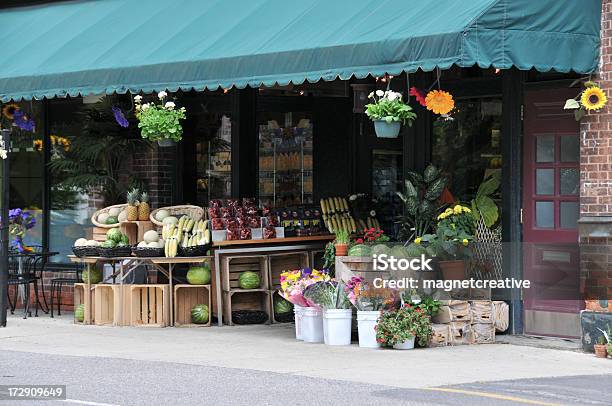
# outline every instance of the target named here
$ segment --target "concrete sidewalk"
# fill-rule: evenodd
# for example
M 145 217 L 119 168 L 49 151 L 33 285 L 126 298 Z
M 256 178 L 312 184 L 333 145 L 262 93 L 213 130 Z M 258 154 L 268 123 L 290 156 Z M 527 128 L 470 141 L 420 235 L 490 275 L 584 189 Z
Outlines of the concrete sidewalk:
M 246 369 L 391 386 L 402 388 L 417 388 L 478 382 L 530 378 L 612 374 L 612 361 L 603 359 L 597 359 L 592 355 L 577 352 L 506 344 L 495 344 L 423 349 L 405 351 L 362 349 L 355 345 L 347 347 L 332 347 L 321 344 L 308 344 L 294 340 L 293 325 L 252 326 L 197 328 L 159 328 L 106 327 L 73 325 L 71 315 L 64 315 L 60 318 L 51 319 L 46 316 L 24 320 L 18 317 L 10 317 L 8 327 L 0 330 L 0 350 L 9 350 L 49 354 L 116 358 L 149 361 L 164 361 L 184 364 Z

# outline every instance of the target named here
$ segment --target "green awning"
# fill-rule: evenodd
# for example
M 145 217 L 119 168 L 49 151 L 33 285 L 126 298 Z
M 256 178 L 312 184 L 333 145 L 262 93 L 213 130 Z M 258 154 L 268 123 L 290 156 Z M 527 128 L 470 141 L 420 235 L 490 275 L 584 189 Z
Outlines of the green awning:
M 601 0 L 162 0 L 77 0 L 52 4 L 0 10 L 0 98 L 4 101 L 58 96 L 169 90 L 207 89 L 298 83 L 368 76 L 448 68 L 452 65 L 528 69 L 587 73 L 596 71 L 599 56 Z

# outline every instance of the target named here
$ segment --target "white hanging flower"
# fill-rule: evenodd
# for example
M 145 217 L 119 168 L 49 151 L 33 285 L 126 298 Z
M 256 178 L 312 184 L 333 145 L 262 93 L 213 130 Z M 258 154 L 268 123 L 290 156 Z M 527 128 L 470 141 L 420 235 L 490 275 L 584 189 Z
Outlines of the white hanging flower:
M 381 90 L 377 90 L 376 93 L 377 96 L 382 97 L 384 96 L 384 92 Z
M 370 99 L 374 97 L 374 92 L 370 92 L 368 95 L 369 100 Z
M 175 103 L 170 101 L 165 103 L 164 108 L 168 109 L 169 110 L 173 110 L 175 107 Z
M 140 95 L 138 95 L 134 97 L 134 99 L 136 103 L 140 103 L 142 100 L 142 96 Z
M 376 211 L 375 210 L 371 210 L 370 212 L 370 216 L 373 217 L 377 216 L 376 215 Z
M 354 194 L 349 196 L 349 201 L 354 201 L 356 200 L 358 196 Z
M 149 105 L 151 104 L 147 103 L 142 105 L 142 109 L 143 111 L 149 108 L 151 106 Z
M 391 92 L 388 93 L 387 96 L 386 96 L 389 101 L 393 101 L 393 100 L 397 99 L 399 94 L 391 91 Z
M 164 91 L 160 91 L 158 94 L 158 98 L 161 100 L 165 98 L 167 95 L 168 94 Z

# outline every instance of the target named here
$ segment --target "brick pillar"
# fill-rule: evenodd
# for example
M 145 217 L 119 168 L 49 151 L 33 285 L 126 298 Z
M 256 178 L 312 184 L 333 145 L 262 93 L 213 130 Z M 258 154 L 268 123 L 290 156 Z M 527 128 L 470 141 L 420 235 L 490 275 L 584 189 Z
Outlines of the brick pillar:
M 152 208 L 156 208 L 166 206 L 172 204 L 172 191 L 173 183 L 177 181 L 172 178 L 174 161 L 176 152 L 176 148 L 159 148 L 155 143 L 151 149 L 135 153 L 132 160 L 132 171 L 134 175 L 141 178 L 147 182 L 149 190 L 148 191 L 151 199 L 150 203 Z
M 601 52 L 599 73 L 593 78 L 605 92 L 608 98 L 608 105 L 599 112 L 589 112 L 581 123 L 581 158 L 580 167 L 581 173 L 580 206 L 581 217 L 579 226 L 581 249 L 581 284 L 587 299 L 596 299 L 587 301 L 587 309 L 599 311 L 612 311 L 612 109 L 612 0 L 602 0 Z

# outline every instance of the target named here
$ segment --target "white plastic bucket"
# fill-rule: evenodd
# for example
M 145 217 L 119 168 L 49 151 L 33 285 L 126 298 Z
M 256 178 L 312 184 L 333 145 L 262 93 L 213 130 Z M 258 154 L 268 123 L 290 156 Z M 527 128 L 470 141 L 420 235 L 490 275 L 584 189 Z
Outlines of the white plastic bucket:
M 295 323 L 295 329 L 296 339 L 299 340 L 303 340 L 302 335 L 302 330 L 301 323 L 303 308 L 302 306 L 294 305 Z
M 301 319 L 300 323 L 301 333 L 301 338 L 304 342 L 315 343 L 323 342 L 323 322 L 322 313 L 319 309 L 311 307 L 303 307 L 301 311 Z
M 376 341 L 376 330 L 375 328 L 380 317 L 380 311 L 357 311 L 357 318 L 359 342 L 359 347 L 372 348 L 378 348 L 382 346 Z
M 352 309 L 331 309 L 323 311 L 323 319 L 324 341 L 326 345 L 350 345 L 351 339 Z
M 414 349 L 415 339 L 414 335 L 411 339 L 406 341 L 402 343 L 395 344 L 393 347 L 394 349 L 403 350 L 407 350 Z

